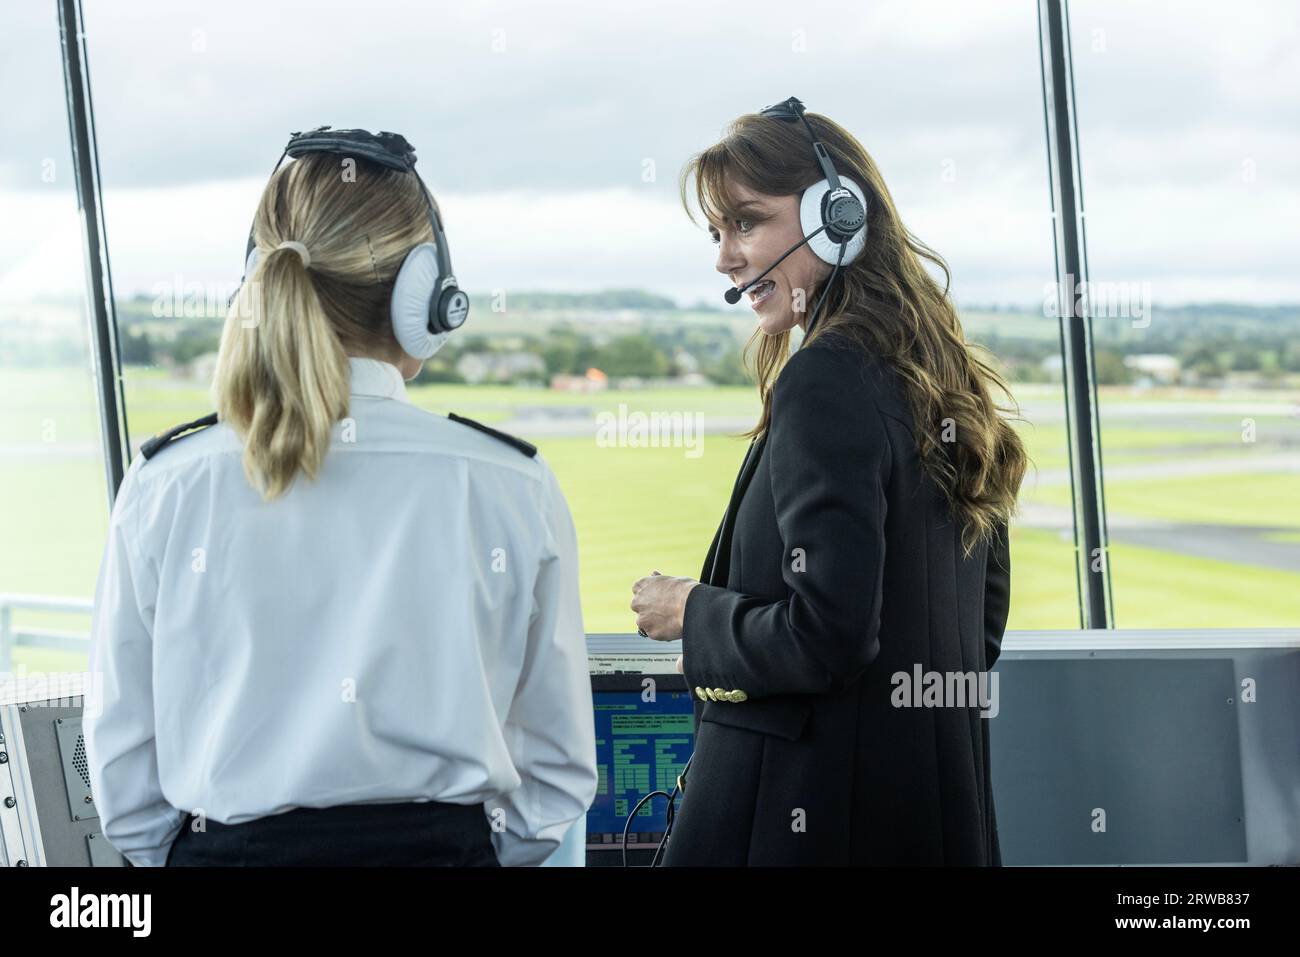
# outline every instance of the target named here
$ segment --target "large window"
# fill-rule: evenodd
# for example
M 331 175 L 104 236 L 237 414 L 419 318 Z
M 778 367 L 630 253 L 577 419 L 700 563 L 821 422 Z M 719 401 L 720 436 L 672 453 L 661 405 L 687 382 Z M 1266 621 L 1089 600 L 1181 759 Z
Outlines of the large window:
M 233 3 L 203 8 L 156 3 L 121 5 L 88 0 L 86 7 L 107 211 L 134 439 L 209 410 L 206 395 L 224 300 L 241 272 L 244 236 L 265 177 L 289 132 L 324 124 L 400 130 L 418 147 L 423 174 L 443 206 L 462 284 L 476 297 L 471 323 L 431 362 L 415 401 L 483 419 L 536 441 L 560 477 L 579 528 L 585 620 L 589 632 L 632 630 L 630 584 L 652 569 L 695 577 L 723 510 L 759 406 L 738 356 L 755 323 L 747 305 L 724 306 L 713 246 L 678 207 L 677 172 L 692 152 L 714 141 L 729 119 L 794 94 L 855 132 L 878 161 L 907 224 L 953 266 L 953 292 L 972 338 L 991 347 L 1014 382 L 1038 470 L 1026 483 L 1024 511 L 1013 532 L 1016 591 L 1011 627 L 1072 627 L 1078 622 L 1069 512 L 1044 496 L 1066 480 L 1063 399 L 1049 375 L 1057 328 L 1041 315 L 1042 288 L 1053 279 L 1034 9 L 1025 6 L 975 10 L 964 4 L 878 3 L 859 10 L 765 2 L 736 11 L 680 2 L 625 6 L 594 17 L 586 5 L 464 4 L 434 9 L 379 3 L 359 18 L 354 5 Z M 665 412 L 704 429 L 699 445 L 654 448 L 601 440 L 600 416 Z
M 4 10 L 4 54 L 0 58 L 0 88 L 7 90 L 0 116 L 0 346 L 0 671 L 32 676 L 36 672 L 84 670 L 87 664 L 84 636 L 107 524 L 106 483 L 94 376 L 91 371 L 82 242 L 66 114 L 57 16 L 53 4 L 18 4 Z
M 242 270 L 243 243 L 257 198 L 289 132 L 324 124 L 400 130 L 418 147 L 421 170 L 440 201 L 474 318 L 427 366 L 412 395 L 426 409 L 464 413 L 535 440 L 560 477 L 579 529 L 586 630 L 631 632 L 630 583 L 651 570 L 696 577 L 760 407 L 739 355 L 756 322 L 746 303 L 725 306 L 713 246 L 678 206 L 677 174 L 692 153 L 714 141 L 731 118 L 794 94 L 854 132 L 876 159 L 908 228 L 946 258 L 967 337 L 987 348 L 1010 381 L 1033 462 L 1013 529 L 1012 629 L 1077 627 L 1079 616 L 1058 322 L 1046 304 L 1055 283 L 1036 11 L 1033 5 L 887 2 L 861 7 L 751 3 L 744 15 L 680 2 L 624 6 L 595 18 L 585 5 L 375 3 L 362 18 L 353 4 L 205 4 L 84 2 L 132 449 L 147 435 L 210 411 L 208 391 L 226 301 Z M 1295 21 L 1283 4 L 1161 6 L 1077 1 L 1070 10 L 1115 617 L 1119 627 L 1294 625 L 1300 617 L 1300 463 L 1300 315 L 1297 97 L 1294 70 Z M 0 195 L 6 225 L 0 271 L 0 436 L 5 460 L 0 593 L 90 599 L 106 521 L 94 378 L 89 373 L 84 285 L 54 8 L 28 5 L 9 13 L 11 48 L 0 77 L 26 92 L 4 111 Z M 9 601 L 0 618 L 28 666 L 78 666 L 57 635 L 85 625 L 51 603 Z M 657 447 L 618 425 L 658 411 L 680 430 Z
M 1087 223 L 1089 264 L 1116 626 L 1121 627 L 1294 627 L 1300 623 L 1300 300 L 1300 89 L 1295 53 L 1300 34 L 1293 4 L 1139 4 L 1089 1 L 1070 5 Z

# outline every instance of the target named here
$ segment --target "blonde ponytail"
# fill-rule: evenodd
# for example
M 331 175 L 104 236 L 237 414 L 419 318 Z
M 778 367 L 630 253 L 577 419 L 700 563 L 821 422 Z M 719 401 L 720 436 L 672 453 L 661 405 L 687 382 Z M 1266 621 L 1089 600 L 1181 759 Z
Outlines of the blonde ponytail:
M 317 155 L 300 160 L 278 171 L 266 188 L 253 227 L 259 255 L 256 267 L 232 302 L 224 327 L 212 390 L 219 419 L 232 426 L 244 442 L 243 465 L 246 477 L 268 503 L 287 492 L 300 472 L 315 481 L 329 450 L 333 425 L 349 413 L 350 381 L 349 355 L 369 355 L 396 363 L 402 354 L 392 332 L 388 311 L 395 275 L 409 249 L 432 238 L 422 194 L 412 176 L 358 162 L 354 179 L 341 177 L 332 157 Z
M 252 322 L 226 322 L 215 381 L 218 417 L 232 425 L 244 440 L 243 467 L 250 482 L 269 502 L 286 492 L 300 470 L 315 479 L 329 446 L 332 424 L 347 414 L 349 391 L 348 361 L 341 342 L 328 321 L 301 258 L 289 247 L 280 247 L 260 258 L 253 276 L 246 278 Z

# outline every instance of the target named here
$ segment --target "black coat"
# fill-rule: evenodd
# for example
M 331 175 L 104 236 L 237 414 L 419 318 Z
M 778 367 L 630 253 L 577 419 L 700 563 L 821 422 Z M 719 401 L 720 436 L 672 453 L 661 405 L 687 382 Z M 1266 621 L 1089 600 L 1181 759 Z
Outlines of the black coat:
M 695 700 L 696 747 L 664 860 L 665 865 L 909 864 L 984 865 L 1001 864 L 991 790 L 988 724 L 977 701 L 962 707 L 894 707 L 895 673 L 962 672 L 976 680 L 997 658 L 1009 608 L 1009 557 L 1006 525 L 999 526 L 995 548 L 981 545 L 970 559 L 962 559 L 958 530 L 939 487 L 922 470 L 907 406 L 895 373 L 885 362 L 825 338 L 795 353 L 777 378 L 768 432 L 751 446 L 700 578 L 686 601 L 683 635 L 684 673 Z

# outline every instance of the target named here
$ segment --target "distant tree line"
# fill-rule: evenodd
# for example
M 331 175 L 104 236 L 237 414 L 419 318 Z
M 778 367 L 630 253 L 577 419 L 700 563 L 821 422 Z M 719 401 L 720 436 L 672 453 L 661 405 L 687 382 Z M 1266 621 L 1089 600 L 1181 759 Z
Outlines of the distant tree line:
M 552 325 L 543 336 L 490 336 L 470 334 L 462 338 L 453 336 L 425 366 L 419 381 L 444 382 L 464 381 L 456 367 L 465 355 L 522 352 L 539 356 L 543 362 L 545 382 L 558 375 L 582 375 L 594 367 L 611 378 L 638 377 L 648 379 L 672 378 L 694 370 L 718 385 L 744 385 L 750 381 L 742 365 L 740 348 L 726 326 L 632 332 L 600 339 L 562 322 Z M 536 376 L 522 375 L 524 381 Z
M 718 385 L 742 385 L 749 382 L 741 360 L 740 346 L 725 325 L 703 325 L 683 330 L 680 324 L 663 330 L 629 332 L 598 338 L 565 322 L 555 322 L 541 335 L 489 335 L 469 333 L 451 337 L 439 352 L 427 362 L 417 382 L 464 382 L 457 366 L 466 355 L 517 352 L 536 354 L 543 362 L 545 377 L 521 374 L 510 381 L 538 381 L 546 384 L 555 375 L 582 375 L 594 367 L 610 377 L 670 378 L 695 370 Z M 186 365 L 199 356 L 218 350 L 221 323 L 211 320 L 172 320 L 165 336 L 149 330 L 149 322 L 122 322 L 119 335 L 123 363 L 130 365 Z
M 519 372 L 513 380 L 547 382 L 556 375 L 581 375 L 593 367 L 612 377 L 668 378 L 695 371 L 719 385 L 743 385 L 751 382 L 742 362 L 741 344 L 727 325 L 696 314 L 687 321 L 670 315 L 676 308 L 670 299 L 637 290 L 616 290 L 597 293 L 517 293 L 504 304 L 509 311 L 576 310 L 574 319 L 545 320 L 534 333 L 464 332 L 453 337 L 424 367 L 421 382 L 464 382 L 458 366 L 464 356 L 521 353 L 538 356 L 542 370 Z M 1253 373 L 1267 381 L 1300 373 L 1300 311 L 1294 307 L 1260 307 L 1228 304 L 1158 309 L 1147 324 L 1107 316 L 1093 320 L 1094 358 L 1099 385 L 1125 384 L 1140 375 L 1124 361 L 1138 354 L 1166 354 L 1177 358 L 1182 375 L 1206 381 L 1234 373 Z M 118 302 L 119 340 L 125 364 L 182 366 L 218 349 L 222 321 L 216 318 L 154 318 L 148 296 Z M 1059 337 L 1027 310 L 985 308 L 972 339 L 988 350 L 1012 381 L 1046 381 L 1054 376 L 1044 361 L 1059 356 Z M 85 337 L 28 338 L 20 326 L 0 325 L 0 363 L 15 365 L 65 364 L 84 360 Z M 611 310 L 641 310 L 646 317 L 630 329 L 620 323 L 603 322 Z M 475 310 L 492 311 L 493 299 L 475 296 Z
M 1202 379 L 1217 379 L 1234 372 L 1255 372 L 1266 380 L 1300 372 L 1300 314 L 1295 309 L 1282 317 L 1261 321 L 1257 313 L 1243 318 L 1238 307 L 1229 321 L 1219 314 L 1205 314 L 1193 308 L 1144 327 L 1134 327 L 1130 321 L 1107 319 L 1093 322 L 1094 362 L 1098 385 L 1131 384 L 1140 374 L 1125 363 L 1127 357 L 1145 354 L 1165 354 L 1177 358 L 1182 374 L 1190 373 Z M 1029 338 L 1001 335 L 995 331 L 984 331 L 977 340 L 995 356 L 1014 381 L 1046 381 L 1049 377 L 1042 360 L 1061 355 L 1058 338 Z

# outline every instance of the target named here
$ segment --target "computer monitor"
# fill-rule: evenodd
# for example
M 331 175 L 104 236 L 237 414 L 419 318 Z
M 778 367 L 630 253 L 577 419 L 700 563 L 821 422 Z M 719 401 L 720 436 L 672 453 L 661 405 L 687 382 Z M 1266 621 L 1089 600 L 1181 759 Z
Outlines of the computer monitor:
M 694 748 L 694 711 L 692 699 L 682 674 L 592 674 L 592 685 L 599 779 L 597 793 L 587 816 L 587 848 L 589 852 L 622 851 L 625 825 L 632 810 L 644 796 L 657 789 L 671 793 Z M 643 804 L 628 828 L 627 850 L 656 849 L 664 835 L 667 799 L 659 796 Z

